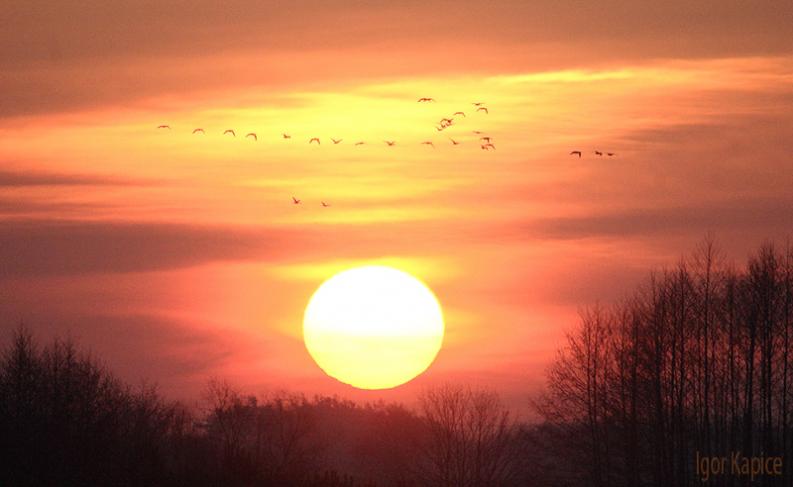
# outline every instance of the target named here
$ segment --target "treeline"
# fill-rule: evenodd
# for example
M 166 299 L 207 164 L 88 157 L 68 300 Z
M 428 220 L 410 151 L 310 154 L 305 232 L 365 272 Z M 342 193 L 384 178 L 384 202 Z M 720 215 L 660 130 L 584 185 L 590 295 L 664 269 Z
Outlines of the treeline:
M 164 399 L 151 387 L 133 388 L 121 382 L 96 360 L 78 350 L 73 343 L 56 341 L 42 347 L 23 329 L 18 330 L 0 358 L 0 486 L 300 486 L 335 487 L 377 486 L 493 486 L 526 485 L 523 447 L 528 445 L 526 432 L 513 419 L 494 393 L 449 386 L 426 391 L 416 412 L 394 403 L 361 405 L 331 397 L 306 398 L 300 395 L 276 394 L 261 398 L 243 395 L 221 381 L 212 381 L 200 408 L 190 408 Z
M 707 240 L 688 258 L 675 267 L 655 274 L 625 302 L 611 307 L 596 307 L 583 312 L 581 325 L 568 336 L 567 343 L 548 373 L 547 392 L 536 404 L 545 419 L 541 440 L 555 461 L 545 470 L 549 483 L 594 486 L 682 486 L 702 484 L 695 458 L 708 456 L 727 457 L 726 473 L 710 477 L 708 485 L 749 485 L 750 479 L 732 471 L 732 453 L 739 452 L 743 457 L 782 456 L 784 462 L 793 461 L 793 349 L 793 253 L 789 247 L 781 251 L 770 244 L 764 246 L 740 269 L 723 262 L 712 241 Z M 760 475 L 750 485 L 791 485 L 791 467 L 785 463 L 782 476 Z

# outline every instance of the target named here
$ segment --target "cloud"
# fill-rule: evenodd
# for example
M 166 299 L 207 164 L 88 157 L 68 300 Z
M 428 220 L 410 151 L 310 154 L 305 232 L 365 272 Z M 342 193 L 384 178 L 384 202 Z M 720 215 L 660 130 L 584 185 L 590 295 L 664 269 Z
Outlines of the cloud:
M 253 231 L 232 227 L 211 227 L 175 224 L 94 222 L 74 220 L 33 220 L 3 220 L 0 238 L 0 278 L 74 274 L 135 272 L 189 267 L 211 261 L 253 258 L 276 254 L 289 233 L 264 230 Z
M 65 174 L 41 172 L 28 172 L 4 170 L 0 169 L 0 188 L 17 188 L 33 186 L 95 186 L 118 185 L 140 184 L 140 181 L 128 180 L 108 177 L 88 175 Z

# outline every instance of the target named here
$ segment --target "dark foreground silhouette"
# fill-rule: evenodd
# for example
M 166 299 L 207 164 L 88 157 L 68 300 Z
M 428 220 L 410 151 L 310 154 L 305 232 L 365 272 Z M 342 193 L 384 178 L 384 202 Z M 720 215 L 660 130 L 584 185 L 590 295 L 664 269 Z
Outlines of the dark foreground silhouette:
M 792 458 L 793 376 L 793 252 L 764 245 L 742 269 L 721 261 L 711 242 L 707 242 L 673 269 L 658 272 L 621 304 L 587 310 L 549 370 L 546 392 L 531 402 L 540 420 L 530 425 L 516 422 L 494 393 L 451 385 L 424 391 L 415 410 L 396 404 L 357 404 L 335 398 L 279 394 L 261 398 L 244 395 L 218 380 L 209 381 L 202 408 L 189 408 L 161 397 L 154 388 L 131 388 L 69 341 L 39 345 L 24 328 L 18 328 L 0 357 L 0 485 L 7 486 L 371 486 L 669 486 L 702 485 L 694 460 L 700 456 L 759 455 Z M 760 475 L 751 485 L 791 485 L 790 467 L 785 464 L 781 475 Z M 728 474 L 711 476 L 707 485 L 749 485 L 749 478 Z

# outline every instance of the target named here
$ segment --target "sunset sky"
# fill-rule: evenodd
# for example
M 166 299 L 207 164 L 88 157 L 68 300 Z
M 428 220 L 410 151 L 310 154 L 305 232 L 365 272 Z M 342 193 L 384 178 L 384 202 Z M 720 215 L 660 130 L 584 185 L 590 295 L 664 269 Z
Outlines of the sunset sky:
M 254 394 L 275 389 L 410 402 L 423 387 L 445 381 L 493 386 L 513 405 L 523 405 L 544 381 L 543 372 L 583 306 L 620 300 L 654 269 L 674 264 L 710 232 L 729 259 L 741 260 L 764 240 L 789 238 L 793 215 L 793 3 L 727 1 L 471 2 L 212 2 L 98 1 L 37 3 L 12 0 L 0 15 L 0 330 L 11 330 L 22 321 L 40 337 L 74 337 L 128 381 L 155 380 L 166 395 L 187 400 L 199 397 L 209 377 L 221 377 Z M 431 287 L 443 307 L 447 333 L 439 356 L 426 373 L 396 390 L 358 391 L 324 375 L 308 354 L 300 336 L 304 309 L 316 286 L 340 270 L 364 264 L 387 264 L 411 273 Z M 433 127 L 459 109 L 467 114 L 441 133 Z M 492 136 L 496 151 L 482 151 L 475 130 Z M 615 152 L 614 157 L 595 157 L 594 150 Z M 436 103 L 416 103 L 419 97 L 434 97 Z M 235 129 L 238 137 L 222 136 L 224 129 Z M 474 112 L 480 100 L 490 113 Z M 258 142 L 242 137 L 257 132 Z

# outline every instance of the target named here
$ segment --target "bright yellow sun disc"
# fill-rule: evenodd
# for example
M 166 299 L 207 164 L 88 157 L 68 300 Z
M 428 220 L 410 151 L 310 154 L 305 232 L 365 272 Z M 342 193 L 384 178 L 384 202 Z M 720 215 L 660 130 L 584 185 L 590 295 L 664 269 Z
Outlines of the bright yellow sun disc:
M 311 356 L 324 372 L 340 381 L 361 389 L 382 389 L 395 387 L 411 380 L 427 369 L 439 351 L 443 340 L 444 326 L 441 308 L 432 291 L 420 281 L 407 273 L 386 266 L 367 266 L 340 272 L 324 282 L 312 296 L 305 312 L 303 329 L 305 344 Z

